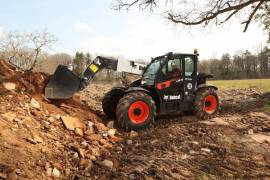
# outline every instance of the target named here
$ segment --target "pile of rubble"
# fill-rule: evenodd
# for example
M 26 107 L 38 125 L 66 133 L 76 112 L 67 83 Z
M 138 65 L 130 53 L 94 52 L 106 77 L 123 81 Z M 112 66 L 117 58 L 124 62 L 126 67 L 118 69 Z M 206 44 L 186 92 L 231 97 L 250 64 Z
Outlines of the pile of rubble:
M 0 102 L 0 140 L 2 143 L 0 145 L 0 179 L 18 178 L 35 179 L 43 179 L 51 177 L 58 178 L 91 177 L 95 176 L 91 172 L 94 164 L 112 170 L 114 167 L 115 162 L 109 159 L 102 159 L 101 155 L 112 148 L 116 142 L 121 141 L 117 134 L 118 133 L 114 126 L 113 122 L 108 122 L 107 126 L 102 123 L 100 119 L 89 107 L 77 100 L 70 100 L 57 105 L 53 104 L 43 97 L 40 90 L 46 82 L 47 76 L 39 73 L 25 74 L 17 70 L 4 61 L 0 61 L 1 65 Z

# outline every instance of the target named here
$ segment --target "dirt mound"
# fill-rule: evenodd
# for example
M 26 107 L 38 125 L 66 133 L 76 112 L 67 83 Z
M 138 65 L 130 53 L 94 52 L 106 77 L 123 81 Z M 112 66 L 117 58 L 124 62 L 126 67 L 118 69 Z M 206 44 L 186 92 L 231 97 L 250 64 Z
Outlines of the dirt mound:
M 82 176 L 87 177 L 92 176 L 91 171 L 94 163 L 101 163 L 105 159 L 100 159 L 100 155 L 104 152 L 112 148 L 115 143 L 122 139 L 116 136 L 117 131 L 111 125 L 108 127 L 102 123 L 99 117 L 88 106 L 81 102 L 78 94 L 72 99 L 56 104 L 49 102 L 41 93 L 48 78 L 46 74 L 31 72 L 21 72 L 5 61 L 0 61 L 1 66 L 0 99 L 0 143 L 0 179 L 41 179 L 54 178 L 69 179 Z M 111 159 L 104 162 L 111 164 Z M 104 164 L 104 168 L 109 168 L 108 165 Z
M 13 66 L 7 62 L 3 60 L 0 60 L 0 79 L 2 83 L 14 83 L 16 84 L 16 88 L 14 90 L 22 91 L 26 91 L 28 93 L 32 93 L 32 94 L 36 93 L 38 94 L 42 92 L 46 83 L 48 79 L 48 75 L 47 75 L 43 73 L 26 71 L 27 72 L 20 71 Z

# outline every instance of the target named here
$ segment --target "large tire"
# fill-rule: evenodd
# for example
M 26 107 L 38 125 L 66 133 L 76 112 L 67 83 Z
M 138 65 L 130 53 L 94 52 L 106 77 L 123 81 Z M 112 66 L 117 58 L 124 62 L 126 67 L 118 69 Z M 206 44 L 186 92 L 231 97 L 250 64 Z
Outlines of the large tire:
M 194 104 L 194 107 L 195 115 L 199 118 L 204 120 L 214 118 L 217 113 L 219 109 L 219 99 L 215 89 L 213 88 L 204 88 L 197 91 Z
M 139 130 L 144 129 L 150 125 L 153 122 L 156 115 L 156 107 L 155 103 L 152 98 L 152 97 L 145 93 L 140 91 L 134 91 L 136 92 L 131 92 L 127 94 L 122 98 L 120 100 L 117 106 L 116 114 L 118 122 L 122 127 L 124 129 L 127 131 L 134 130 Z
M 103 112 L 104 112 L 107 117 L 112 119 L 116 119 L 116 108 L 119 101 L 123 96 L 124 94 L 124 90 L 120 88 L 114 88 L 107 92 L 103 98 L 102 103 Z

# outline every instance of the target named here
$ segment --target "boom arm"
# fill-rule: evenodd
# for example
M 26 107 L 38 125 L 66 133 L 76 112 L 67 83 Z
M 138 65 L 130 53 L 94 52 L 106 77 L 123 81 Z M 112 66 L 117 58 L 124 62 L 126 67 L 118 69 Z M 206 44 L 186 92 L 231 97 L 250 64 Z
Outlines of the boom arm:
M 80 86 L 80 90 L 84 89 L 88 84 L 100 70 L 105 69 L 111 69 L 117 72 L 118 60 L 106 58 L 105 57 L 97 56 L 94 61 L 87 66 L 82 75 L 82 78 Z
M 103 69 L 111 69 L 115 71 L 121 72 L 125 72 L 138 74 L 144 67 L 141 65 L 136 64 L 132 61 L 122 61 L 122 63 L 119 63 L 119 60 L 112 59 L 103 57 L 98 55 L 95 60 L 86 67 L 81 77 L 78 77 L 65 66 L 61 65 L 58 66 L 54 74 L 50 79 L 45 88 L 45 97 L 49 99 L 66 99 L 70 98 L 79 90 L 84 89 L 99 71 Z M 134 69 L 138 69 L 135 72 Z

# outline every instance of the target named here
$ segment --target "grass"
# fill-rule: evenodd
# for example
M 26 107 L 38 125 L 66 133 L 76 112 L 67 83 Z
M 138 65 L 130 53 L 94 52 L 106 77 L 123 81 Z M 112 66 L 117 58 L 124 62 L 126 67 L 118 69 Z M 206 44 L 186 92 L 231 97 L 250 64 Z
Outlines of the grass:
M 243 80 L 218 80 L 208 81 L 209 83 L 214 85 L 218 87 L 220 89 L 225 89 L 242 88 L 256 88 L 261 90 L 265 92 L 270 92 L 270 79 L 247 79 Z

